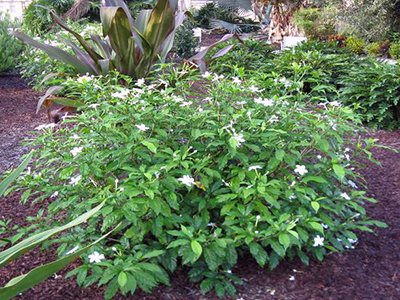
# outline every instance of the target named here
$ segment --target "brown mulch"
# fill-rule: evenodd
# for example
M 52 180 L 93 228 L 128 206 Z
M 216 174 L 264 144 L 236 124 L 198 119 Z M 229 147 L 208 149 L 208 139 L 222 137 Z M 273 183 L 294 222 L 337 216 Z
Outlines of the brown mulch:
M 400 299 L 400 154 L 381 149 L 374 149 L 374 157 L 381 161 L 382 167 L 370 163 L 363 172 L 369 187 L 369 195 L 379 200 L 378 204 L 367 206 L 369 217 L 385 222 L 389 225 L 389 229 L 377 229 L 375 234 L 361 233 L 355 249 L 330 255 L 322 262 L 313 261 L 308 268 L 297 260 L 283 262 L 273 271 L 262 269 L 249 257 L 241 258 L 237 267 L 232 271 L 243 280 L 244 284 L 238 287 L 238 294 L 232 299 L 291 299 L 295 300 L 308 299 L 364 299 L 383 300 Z M 47 123 L 46 115 L 42 112 L 38 116 L 34 112 L 39 95 L 29 88 L 17 77 L 0 77 L 0 173 L 18 164 L 19 157 L 30 149 L 19 145 L 23 139 L 30 136 L 28 132 L 40 124 Z M 51 278 L 27 291 L 16 299 L 34 300 L 79 299 L 103 299 L 104 289 L 95 286 L 85 289 L 78 287 L 74 279 L 65 280 L 66 269 L 56 278 Z M 214 294 L 202 296 L 197 285 L 188 282 L 187 274 L 182 271 L 170 277 L 172 285 L 168 287 L 162 286 L 154 290 L 152 294 L 139 291 L 132 297 L 126 298 L 119 296 L 115 299 L 174 299 L 178 300 L 195 299 L 218 299 Z M 15 276 L 25 273 L 34 267 L 56 259 L 55 252 L 36 249 L 4 268 L 0 270 L 0 286 Z M 35 215 L 42 205 L 22 205 L 19 200 L 20 195 L 16 194 L 1 199 L 0 216 L 6 219 L 13 219 L 12 224 L 27 225 L 26 217 Z M 379 139 L 380 143 L 400 150 L 400 129 L 393 132 L 380 131 L 371 133 L 372 137 Z M 68 270 L 80 264 L 77 260 Z M 295 277 L 295 281 L 288 281 L 291 274 Z

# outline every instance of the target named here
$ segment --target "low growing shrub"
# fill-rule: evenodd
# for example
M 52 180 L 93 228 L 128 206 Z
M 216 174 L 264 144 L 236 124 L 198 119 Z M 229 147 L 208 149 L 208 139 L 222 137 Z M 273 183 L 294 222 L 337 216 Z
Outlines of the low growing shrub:
M 381 47 L 379 43 L 375 42 L 374 42 L 370 44 L 366 47 L 366 48 L 368 52 L 368 54 L 374 56 L 378 56 L 380 53 L 380 49 Z
M 193 28 L 194 30 L 194 27 L 190 20 L 185 20 L 181 27 L 177 31 L 175 37 L 174 46 L 172 50 L 177 54 L 179 58 L 183 59 L 187 59 L 196 54 L 200 43 L 198 38 L 194 36 Z
M 366 196 L 355 168 L 358 164 L 355 157 L 367 157 L 375 141 L 356 138 L 357 119 L 351 110 L 332 103 L 319 107 L 307 106 L 304 93 L 296 92 L 297 82 L 287 85 L 260 77 L 245 82 L 240 78 L 227 79 L 220 75 L 207 73 L 201 78 L 209 86 L 200 91 L 192 86 L 199 78 L 182 70 L 175 72 L 161 72 L 161 78 L 148 85 L 142 80 L 131 86 L 132 78 L 109 75 L 101 78 L 86 76 L 68 80 L 64 85 L 69 98 L 77 97 L 84 103 L 78 116 L 69 116 L 59 125 L 44 125 L 39 127 L 40 135 L 30 143 L 38 149 L 32 173 L 20 183 L 36 196 L 36 202 L 51 196 L 52 202 L 48 207 L 48 227 L 58 224 L 58 215 L 70 220 L 105 200 L 100 217 L 89 219 L 84 227 L 77 228 L 69 239 L 58 239 L 60 256 L 74 248 L 81 249 L 82 241 L 95 239 L 121 222 L 111 237 L 92 249 L 99 253 L 96 258 L 83 257 L 83 264 L 68 275 L 77 275 L 77 282 L 85 287 L 92 284 L 107 285 L 104 298 L 111 299 L 119 289 L 124 296 L 138 288 L 149 291 L 159 283 L 169 284 L 168 274 L 183 266 L 188 267 L 190 281 L 199 282 L 203 293 L 215 289 L 218 296 L 235 293 L 234 283 L 238 283 L 234 268 L 242 255 L 249 254 L 263 267 L 275 268 L 283 259 L 298 257 L 306 264 L 314 257 L 320 260 L 330 252 L 352 247 L 357 241 L 356 231 L 361 230 L 371 231 L 370 226 L 385 224 L 367 219 L 363 206 L 366 201 L 375 201 Z M 120 87 L 121 78 L 128 85 Z M 184 74 L 186 79 L 175 81 Z
M 363 39 L 354 37 L 348 37 L 345 42 L 346 47 L 347 47 L 353 52 L 357 54 L 361 54 L 364 52 L 365 46 L 365 42 Z
M 400 43 L 392 43 L 389 50 L 390 57 L 394 59 L 400 59 Z
M 53 23 L 53 20 L 49 12 L 41 7 L 37 7 L 39 5 L 51 8 L 55 10 L 59 14 L 63 14 L 71 8 L 74 3 L 74 0 L 35 0 L 28 5 L 24 12 L 22 23 L 22 29 L 26 32 L 32 35 L 39 36 L 49 31 Z

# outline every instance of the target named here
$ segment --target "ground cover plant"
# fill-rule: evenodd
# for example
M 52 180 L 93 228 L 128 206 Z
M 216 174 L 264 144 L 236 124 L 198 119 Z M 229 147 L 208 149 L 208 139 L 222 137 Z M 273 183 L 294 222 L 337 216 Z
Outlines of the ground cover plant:
M 37 128 L 42 134 L 30 144 L 40 148 L 32 173 L 21 182 L 35 202 L 52 197 L 47 221 L 50 227 L 58 225 L 55 216 L 61 214 L 68 220 L 105 201 L 100 217 L 88 220 L 86 228 L 77 228 L 71 236 L 58 239 L 60 256 L 72 249 L 80 249 L 82 241 L 95 239 L 121 222 L 112 237 L 93 249 L 100 257 L 91 261 L 85 256 L 82 265 L 69 275 L 77 275 L 78 283 L 84 286 L 93 284 L 106 285 L 105 298 L 110 299 L 120 290 L 125 296 L 138 288 L 149 291 L 159 283 L 169 284 L 168 274 L 184 266 L 190 267 L 189 276 L 192 281 L 199 282 L 203 293 L 215 289 L 217 295 L 235 294 L 234 284 L 241 281 L 231 271 L 243 254 L 250 253 L 259 265 L 274 269 L 282 259 L 298 257 L 307 265 L 311 256 L 321 260 L 330 252 L 350 248 L 357 239 L 355 230 L 370 230 L 370 226 L 385 224 L 367 219 L 363 205 L 365 201 L 375 201 L 365 196 L 362 181 L 352 169 L 358 165 L 354 158 L 360 156 L 367 157 L 374 140 L 357 141 L 355 149 L 349 149 L 358 122 L 351 110 L 330 102 L 319 108 L 308 108 L 306 94 L 297 91 L 298 82 L 287 84 L 278 78 L 265 80 L 262 76 L 244 81 L 238 77 L 227 79 L 222 76 L 207 73 L 200 77 L 187 71 L 171 70 L 149 84 L 142 80 L 133 84 L 130 78 L 115 74 L 100 78 L 85 76 L 67 81 L 64 86 L 71 99 L 82 94 L 82 113 L 72 117 L 67 116 L 61 125 L 44 125 Z M 209 94 L 198 93 L 191 86 L 201 78 L 208 87 Z M 120 86 L 121 78 L 132 86 Z

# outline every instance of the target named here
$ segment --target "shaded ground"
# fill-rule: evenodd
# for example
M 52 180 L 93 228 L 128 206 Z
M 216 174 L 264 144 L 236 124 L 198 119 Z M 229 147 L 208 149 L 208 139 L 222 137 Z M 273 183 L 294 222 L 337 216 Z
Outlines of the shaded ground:
M 333 254 L 321 262 L 313 261 L 308 268 L 298 261 L 282 263 L 275 271 L 262 270 L 250 257 L 241 258 L 239 265 L 232 271 L 244 280 L 244 284 L 238 287 L 238 293 L 234 299 L 295 299 L 355 299 L 394 300 L 400 299 L 400 155 L 383 149 L 375 149 L 374 156 L 382 162 L 382 167 L 371 164 L 363 172 L 369 186 L 369 195 L 379 200 L 378 204 L 369 206 L 367 210 L 370 217 L 385 222 L 389 225 L 389 229 L 376 229 L 376 235 L 364 233 L 360 234 L 355 250 Z M 43 112 L 36 116 L 34 112 L 38 98 L 38 94 L 26 87 L 18 77 L 0 77 L 0 173 L 18 163 L 18 158 L 29 149 L 20 146 L 22 139 L 29 136 L 28 131 L 39 125 L 47 122 L 47 118 Z M 26 300 L 89 299 L 103 299 L 103 289 L 95 287 L 84 289 L 78 287 L 74 279 L 64 280 L 67 271 L 62 271 L 57 278 L 52 278 L 26 292 L 17 298 Z M 161 286 L 151 294 L 140 292 L 127 299 L 174 299 L 178 300 L 197 299 L 217 299 L 216 295 L 201 296 L 197 285 L 188 282 L 186 273 L 183 271 L 170 277 L 173 284 L 169 287 Z M 11 278 L 25 273 L 34 267 L 56 259 L 55 253 L 37 249 L 28 253 L 22 258 L 0 270 L 0 285 L 4 285 Z M 7 219 L 12 218 L 13 224 L 26 225 L 25 218 L 30 215 L 35 215 L 40 208 L 40 203 L 33 206 L 19 204 L 19 194 L 1 199 L 0 216 Z M 382 144 L 400 149 L 400 130 L 392 132 L 379 131 L 371 135 L 379 139 Z M 291 274 L 295 277 L 295 281 L 288 281 Z M 120 296 L 115 299 L 126 299 Z M 76 260 L 75 266 L 80 263 Z

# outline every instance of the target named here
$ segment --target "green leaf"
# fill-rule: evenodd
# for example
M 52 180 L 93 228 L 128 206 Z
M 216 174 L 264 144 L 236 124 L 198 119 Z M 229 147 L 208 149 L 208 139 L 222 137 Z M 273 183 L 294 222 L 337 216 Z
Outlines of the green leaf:
M 345 171 L 343 167 L 342 166 L 337 164 L 333 164 L 333 169 L 335 173 L 339 178 L 341 180 L 343 180 L 345 175 Z
M 184 239 L 179 239 L 177 240 L 176 240 L 172 242 L 168 245 L 167 249 L 185 245 L 189 243 L 191 241 Z
M 290 246 L 290 238 L 288 234 L 286 233 L 280 233 L 278 239 L 279 239 L 279 243 L 284 246 L 285 250 L 286 249 Z
M 123 271 L 119 273 L 118 280 L 118 284 L 121 286 L 119 287 L 124 287 L 127 282 L 127 274 Z
M 309 222 L 308 225 L 309 225 L 314 229 L 322 233 L 324 232 L 322 225 L 316 222 Z
M 146 146 L 151 152 L 156 153 L 157 151 L 157 147 L 152 143 L 148 141 L 142 141 L 142 144 Z
M 200 257 L 202 253 L 202 247 L 198 241 L 194 240 L 192 240 L 191 245 L 191 247 L 193 251 L 197 256 L 198 257 Z
M 150 252 L 149 252 L 144 255 L 143 258 L 144 259 L 153 258 L 164 254 L 166 252 L 163 250 L 155 250 Z
M 0 183 L 0 197 L 2 197 L 3 196 L 5 192 L 14 180 L 19 176 L 29 163 L 33 155 L 34 151 L 32 150 L 29 154 L 24 160 L 18 167 L 17 169 L 12 172 L 9 176 Z
M 311 204 L 312 208 L 318 213 L 318 211 L 320 207 L 319 203 L 315 201 L 312 201 Z
M 282 161 L 285 155 L 285 151 L 281 149 L 280 149 L 276 151 L 275 156 L 279 161 Z

